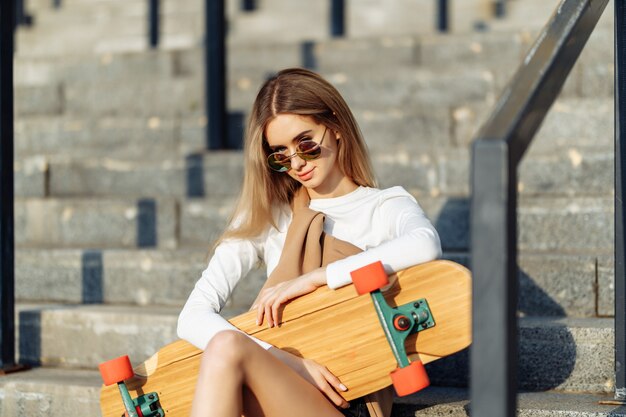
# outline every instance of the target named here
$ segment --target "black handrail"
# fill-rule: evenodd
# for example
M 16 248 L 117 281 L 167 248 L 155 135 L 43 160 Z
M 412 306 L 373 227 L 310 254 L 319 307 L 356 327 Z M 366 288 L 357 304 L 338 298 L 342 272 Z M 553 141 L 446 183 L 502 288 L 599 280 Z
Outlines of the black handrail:
M 436 18 L 437 24 L 437 30 L 442 33 L 448 32 L 449 28 L 449 4 L 448 0 L 437 0 L 437 14 Z
M 471 261 L 474 278 L 473 299 L 473 345 L 471 351 L 471 414 L 480 417 L 507 417 L 515 415 L 517 383 L 517 319 L 516 315 L 518 294 L 517 241 L 517 167 L 523 155 L 561 89 L 563 84 L 595 26 L 608 0 L 563 0 L 540 35 L 497 103 L 494 112 L 478 134 L 472 149 Z
M 206 149 L 222 149 L 227 147 L 226 71 L 225 16 L 225 9 L 224 0 L 205 0 L 205 22 L 206 26 L 205 51 L 205 92 L 207 124 Z
M 33 20 L 32 16 L 27 13 L 25 5 L 25 0 L 15 0 L 15 8 L 14 10 L 15 14 L 14 27 L 20 26 L 30 26 L 33 24 Z
M 504 18 L 506 15 L 506 5 L 507 1 L 505 0 L 495 0 L 494 3 L 494 16 L 497 18 Z
M 248 12 L 256 10 L 257 7 L 256 0 L 241 0 L 241 10 L 244 11 Z
M 331 24 L 330 31 L 332 37 L 341 37 L 345 36 L 345 25 L 346 7 L 345 0 L 331 0 L 330 15 L 330 20 Z
M 615 224 L 614 252 L 615 286 L 615 392 L 615 398 L 622 401 L 626 401 L 626 343 L 626 261 L 625 257 L 626 243 L 624 231 L 626 224 L 626 214 L 624 207 L 623 199 L 626 195 L 626 179 L 624 175 L 624 168 L 626 164 L 626 136 L 626 28 L 626 7 L 623 1 L 615 1 L 615 87 L 614 91 L 615 115 L 615 208 L 614 216 Z
M 13 123 L 14 111 L 13 102 L 13 65 L 15 4 L 13 0 L 0 0 L 0 179 L 0 244 L 0 370 L 11 368 L 15 363 L 15 325 L 14 318 L 15 310 L 14 287 L 14 180 L 13 142 L 14 138 Z
M 148 23 L 149 31 L 148 35 L 149 39 L 149 44 L 152 49 L 157 48 L 159 43 L 160 27 L 160 4 L 159 0 L 149 0 L 148 15 Z

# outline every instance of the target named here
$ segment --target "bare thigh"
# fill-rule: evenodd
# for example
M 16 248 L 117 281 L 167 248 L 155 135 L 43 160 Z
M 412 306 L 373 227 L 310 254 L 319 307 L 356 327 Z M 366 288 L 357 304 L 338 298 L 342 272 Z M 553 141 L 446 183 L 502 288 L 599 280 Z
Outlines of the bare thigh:
M 243 408 L 245 417 L 343 417 L 342 413 L 316 388 L 298 374 L 294 370 L 246 336 L 236 332 L 224 332 L 215 336 L 221 336 L 221 345 L 219 349 L 224 349 L 228 352 L 227 357 L 236 358 L 233 366 L 240 366 L 242 371 Z

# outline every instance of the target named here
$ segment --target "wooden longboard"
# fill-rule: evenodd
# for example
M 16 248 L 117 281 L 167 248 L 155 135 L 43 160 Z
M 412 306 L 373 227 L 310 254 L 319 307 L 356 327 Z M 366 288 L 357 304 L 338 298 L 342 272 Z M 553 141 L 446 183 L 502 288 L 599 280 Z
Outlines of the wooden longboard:
M 312 293 L 289 302 L 283 309 L 280 326 L 269 329 L 265 323 L 261 326 L 256 326 L 256 311 L 248 312 L 229 320 L 238 328 L 277 347 L 299 356 L 313 359 L 324 365 L 348 387 L 348 391 L 340 394 L 349 401 L 391 385 L 390 372 L 396 369 L 397 364 L 374 309 L 370 294 L 358 296 L 352 284 L 336 290 L 321 287 Z M 438 260 L 406 269 L 390 277 L 393 282 L 383 293 L 389 306 L 399 306 L 422 298 L 426 298 L 436 325 L 409 336 L 405 344 L 410 359 L 418 357 L 426 364 L 464 349 L 471 343 L 471 275 L 465 267 L 449 261 Z M 157 391 L 166 417 L 180 417 L 189 415 L 202 352 L 183 340 L 166 345 L 148 360 L 134 369 L 136 375 L 126 382 L 132 397 Z M 101 393 L 102 417 L 120 417 L 125 412 L 117 386 L 103 386 Z

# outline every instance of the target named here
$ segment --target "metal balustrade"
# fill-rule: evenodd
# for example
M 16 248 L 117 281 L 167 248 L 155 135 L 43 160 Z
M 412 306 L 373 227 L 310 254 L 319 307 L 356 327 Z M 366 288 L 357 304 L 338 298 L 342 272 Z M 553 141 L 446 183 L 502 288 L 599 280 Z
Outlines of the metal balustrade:
M 532 46 L 520 67 L 496 104 L 494 112 L 478 134 L 472 149 L 471 244 L 471 264 L 474 278 L 473 293 L 473 344 L 470 351 L 470 381 L 471 415 L 478 417 L 510 417 L 516 414 L 518 346 L 517 320 L 518 282 L 517 251 L 517 168 L 546 114 L 559 94 L 566 79 L 609 0 L 563 0 Z
M 615 211 L 614 263 L 615 267 L 615 369 L 615 400 L 626 401 L 626 271 L 625 256 L 626 245 L 625 236 L 626 214 L 623 200 L 626 195 L 626 183 L 624 169 L 626 162 L 626 47 L 626 6 L 622 0 L 615 0 L 615 86 L 614 90 L 615 116 Z
M 15 4 L 14 0 L 0 0 L 0 179 L 0 328 L 0 371 L 12 368 L 15 363 L 14 278 L 14 174 L 13 145 L 14 135 L 13 64 Z

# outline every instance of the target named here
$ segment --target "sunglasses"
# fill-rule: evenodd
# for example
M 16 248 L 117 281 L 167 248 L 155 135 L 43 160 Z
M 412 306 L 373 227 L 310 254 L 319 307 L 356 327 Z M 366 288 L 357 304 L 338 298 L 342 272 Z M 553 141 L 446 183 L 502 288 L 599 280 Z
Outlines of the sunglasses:
M 318 143 L 310 139 L 306 139 L 299 142 L 296 146 L 296 152 L 291 155 L 287 155 L 282 152 L 274 152 L 267 157 L 267 163 L 271 169 L 277 172 L 285 172 L 291 169 L 291 159 L 296 155 L 305 161 L 314 160 L 320 157 L 322 151 L 321 146 L 324 140 L 327 128 L 325 128 L 321 141 Z

